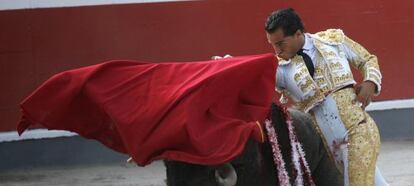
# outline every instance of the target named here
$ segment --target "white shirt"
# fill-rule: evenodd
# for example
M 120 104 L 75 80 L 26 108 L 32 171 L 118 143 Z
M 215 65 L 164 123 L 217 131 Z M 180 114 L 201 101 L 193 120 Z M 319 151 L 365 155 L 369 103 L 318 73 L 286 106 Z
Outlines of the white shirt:
M 305 33 L 304 36 L 305 42 L 303 47 L 302 48 L 304 53 L 306 53 L 311 59 L 314 66 L 316 65 L 316 61 L 315 59 L 316 53 L 316 49 L 313 43 L 313 39 L 309 36 L 309 33 Z

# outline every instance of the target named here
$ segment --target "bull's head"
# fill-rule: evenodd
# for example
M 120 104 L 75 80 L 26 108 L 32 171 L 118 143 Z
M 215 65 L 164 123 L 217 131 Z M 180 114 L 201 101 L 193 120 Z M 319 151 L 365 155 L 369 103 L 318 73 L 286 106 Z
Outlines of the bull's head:
M 190 164 L 181 162 L 173 161 L 164 161 L 167 168 L 167 185 L 170 186 L 224 186 L 235 186 L 237 182 L 237 174 L 235 169 L 231 163 L 225 163 L 220 165 L 214 166 L 206 166 Z
M 243 186 L 259 185 L 274 186 L 279 185 L 277 177 L 277 171 L 273 159 L 273 152 L 270 143 L 260 143 L 250 140 L 245 147 L 244 151 L 236 158 L 230 162 L 223 164 L 214 166 L 198 165 L 175 161 L 165 161 L 167 173 L 167 182 L 168 186 Z M 343 185 L 343 177 L 336 167 L 333 161 L 329 161 L 328 153 L 324 147 L 322 140 L 317 131 L 313 128 L 312 119 L 304 113 L 296 110 L 289 110 L 293 118 L 293 123 L 298 134 L 299 139 L 302 143 L 305 152 L 309 161 L 316 185 Z M 282 113 L 277 106 L 272 105 L 272 119 L 275 129 L 278 133 L 279 143 L 286 165 L 292 165 L 291 158 L 291 147 L 289 143 L 288 129 L 284 123 Z M 292 166 L 286 166 L 288 173 L 292 172 Z
M 259 146 L 257 142 L 251 140 L 246 144 L 247 147 L 241 155 L 232 161 L 220 165 L 212 166 L 199 165 L 175 161 L 165 161 L 167 173 L 167 186 L 224 186 L 247 185 L 267 185 L 258 183 L 263 182 L 275 182 L 274 171 L 260 171 L 260 169 L 267 170 L 273 170 L 272 163 L 267 163 L 261 166 L 259 165 L 261 160 L 265 162 L 272 161 L 271 153 L 271 149 L 267 148 L 262 148 L 270 156 L 264 156 L 265 160 L 258 157 Z

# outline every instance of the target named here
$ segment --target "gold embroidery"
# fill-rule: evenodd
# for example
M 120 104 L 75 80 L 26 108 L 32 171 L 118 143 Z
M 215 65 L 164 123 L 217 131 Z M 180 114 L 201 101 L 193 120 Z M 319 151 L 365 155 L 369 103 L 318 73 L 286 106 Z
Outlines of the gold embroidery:
M 301 66 L 300 70 L 294 75 L 294 79 L 297 83 L 298 82 L 302 79 L 305 74 L 306 76 L 306 73 L 308 73 L 307 69 L 303 66 Z
M 323 71 L 320 66 L 317 66 L 315 69 L 315 76 L 323 74 Z
M 307 112 L 314 106 L 325 98 L 325 96 L 320 89 L 316 89 L 314 94 L 313 95 L 308 97 L 301 101 L 296 103 L 297 108 L 302 111 Z
M 375 75 L 377 77 L 381 78 L 382 76 L 380 72 L 379 72 L 374 68 L 370 68 L 369 71 L 370 76 L 371 75 Z
M 375 84 L 379 84 L 381 82 L 377 77 L 373 76 L 372 76 L 368 79 L 366 79 L 375 83 Z
M 356 95 L 353 88 L 348 88 L 336 92 L 332 94 L 337 104 L 339 113 L 344 124 L 347 129 L 352 129 L 348 135 L 349 140 L 348 151 L 348 163 L 349 181 L 350 185 L 365 185 L 369 186 L 374 184 L 375 169 L 377 157 L 379 153 L 380 139 L 378 129 L 372 118 L 355 102 L 356 98 Z
M 318 86 L 324 94 L 328 92 L 328 91 L 332 89 L 331 82 L 330 82 L 325 78 L 330 75 L 326 74 L 327 69 L 326 68 L 326 64 L 323 58 L 319 55 L 316 56 L 317 64 L 318 64 L 315 68 L 315 74 L 314 79 Z M 335 54 L 332 52 L 324 52 L 328 54 L 326 55 Z
M 379 94 L 381 87 L 380 85 L 381 81 L 381 76 L 377 78 L 374 77 L 369 75 L 369 71 L 373 68 L 374 69 L 379 73 L 380 73 L 380 69 L 378 64 L 378 60 L 376 56 L 371 54 L 363 47 L 359 44 L 347 37 L 345 37 L 345 45 L 348 46 L 355 54 L 357 56 L 350 59 L 347 59 L 350 61 L 351 65 L 360 70 L 364 77 L 364 80 L 370 80 L 376 84 L 378 89 L 377 90 L 376 94 Z
M 330 90 L 328 86 L 324 86 L 322 87 L 321 88 L 321 89 L 324 94 L 328 92 Z
M 315 72 L 314 79 L 311 78 L 301 56 L 296 55 L 291 59 L 288 62 L 296 66 L 297 69 L 292 78 L 294 85 L 304 94 L 293 98 L 295 102 L 301 102 L 297 103 L 298 107 L 305 111 L 314 106 L 321 98 L 323 99 L 325 94 L 330 93 L 331 91 L 348 84 L 354 83 L 353 75 L 348 66 L 344 66 L 343 61 L 345 64 L 345 55 L 343 51 L 339 51 L 339 47 L 325 44 L 327 43 L 342 44 L 346 38 L 346 42 L 350 42 L 341 30 L 336 30 L 333 29 L 322 32 L 320 32 L 314 35 L 314 44 L 317 50 L 315 58 Z M 379 86 L 380 81 L 380 77 L 368 74 L 368 70 L 364 70 L 364 80 L 371 80 Z M 363 69 L 377 69 L 378 63 L 373 63 L 371 64 L 363 65 Z M 356 44 L 350 44 L 356 48 L 355 50 L 363 51 L 363 48 Z M 342 53 L 340 57 L 338 53 Z M 314 94 L 311 96 L 308 94 Z
M 329 65 L 332 71 L 339 70 L 343 69 L 343 67 L 341 63 L 339 62 L 332 62 L 330 63 L 329 64 Z
M 315 79 L 315 82 L 320 86 L 324 84 L 325 84 L 325 80 L 322 76 L 321 78 Z
M 343 30 L 337 29 L 328 29 L 328 30 L 316 33 L 315 36 L 319 39 L 328 43 L 333 44 L 338 44 L 343 42 L 344 40 L 344 35 L 342 31 Z
M 304 93 L 308 91 L 308 90 L 313 88 L 316 87 L 312 85 L 314 85 L 312 80 L 309 76 L 308 79 L 307 77 L 305 83 L 300 85 L 301 91 Z
M 337 55 L 332 51 L 327 51 L 329 52 L 324 52 L 323 55 L 327 57 L 336 57 Z
M 343 74 L 339 76 L 334 76 L 334 83 L 337 85 L 339 85 L 343 83 L 353 79 L 352 75 L 348 73 L 347 74 Z
M 344 124 L 346 129 L 352 129 L 348 136 L 349 143 L 348 148 L 348 167 L 349 185 L 354 186 L 370 186 L 374 185 L 374 181 L 376 161 L 379 153 L 380 139 L 378 129 L 373 119 L 353 101 L 357 98 L 353 88 L 348 88 L 332 93 L 333 98 L 336 102 L 341 119 Z M 322 136 L 323 143 L 328 150 L 328 146 L 319 127 L 316 123 L 315 115 L 311 112 L 312 118 L 315 123 L 313 126 L 317 129 L 318 134 Z M 334 160 L 332 154 L 328 153 L 329 157 Z M 337 166 L 340 172 L 342 172 L 342 168 Z

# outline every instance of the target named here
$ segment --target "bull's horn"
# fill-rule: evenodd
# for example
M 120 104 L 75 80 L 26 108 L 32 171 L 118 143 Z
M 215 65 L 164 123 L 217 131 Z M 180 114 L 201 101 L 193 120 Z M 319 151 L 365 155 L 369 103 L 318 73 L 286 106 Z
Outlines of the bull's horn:
M 225 163 L 216 167 L 215 172 L 215 176 L 216 180 L 219 185 L 220 186 L 235 186 L 237 182 L 237 174 L 233 166 L 229 163 Z

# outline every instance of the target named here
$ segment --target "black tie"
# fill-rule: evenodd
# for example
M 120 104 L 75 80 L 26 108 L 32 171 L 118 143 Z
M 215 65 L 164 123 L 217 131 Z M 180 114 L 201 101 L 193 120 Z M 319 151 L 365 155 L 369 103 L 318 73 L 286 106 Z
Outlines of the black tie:
M 314 75 L 314 66 L 312 60 L 307 54 L 303 52 L 303 49 L 301 49 L 296 53 L 299 55 L 303 57 L 305 64 L 312 78 Z

